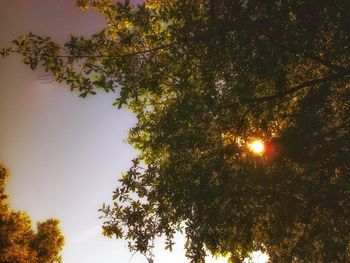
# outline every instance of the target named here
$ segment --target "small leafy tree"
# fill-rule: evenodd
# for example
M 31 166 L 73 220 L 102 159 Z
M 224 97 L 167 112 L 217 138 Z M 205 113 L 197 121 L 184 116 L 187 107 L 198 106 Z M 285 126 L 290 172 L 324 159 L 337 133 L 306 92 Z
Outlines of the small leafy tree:
M 59 228 L 59 221 L 56 219 L 50 219 L 37 225 L 37 231 L 36 233 L 32 230 L 30 217 L 24 212 L 13 212 L 7 203 L 8 196 L 4 192 L 6 181 L 9 175 L 9 171 L 4 165 L 0 164 L 0 262 L 7 263 L 38 263 L 61 262 L 61 258 L 60 253 L 64 244 L 64 239 Z
M 101 208 L 106 220 L 103 227 L 106 235 L 130 240 L 130 249 L 144 253 L 151 261 L 153 241 L 159 235 L 166 235 L 166 248 L 172 249 L 174 232 L 183 230 L 187 238 L 186 255 L 193 262 L 203 262 L 207 250 L 214 254 L 226 254 L 234 261 L 240 262 L 250 251 L 261 250 L 269 254 L 271 262 L 350 262 L 349 239 L 350 219 L 350 103 L 350 56 L 350 2 L 345 0 L 280 0 L 276 1 L 238 0 L 150 0 L 136 7 L 124 2 L 79 0 L 77 4 L 83 9 L 92 8 L 106 17 L 106 27 L 88 39 L 73 37 L 62 46 L 46 38 L 30 34 L 14 41 L 12 46 L 1 53 L 5 56 L 13 52 L 22 54 L 25 62 L 34 69 L 40 64 L 60 82 L 64 81 L 83 98 L 100 90 L 119 92 L 114 105 L 128 108 L 136 114 L 138 122 L 130 131 L 128 141 L 141 152 L 129 171 L 122 176 L 120 185 L 113 194 L 114 205 Z M 256 155 L 250 152 L 247 146 L 256 137 L 266 142 L 265 154 Z

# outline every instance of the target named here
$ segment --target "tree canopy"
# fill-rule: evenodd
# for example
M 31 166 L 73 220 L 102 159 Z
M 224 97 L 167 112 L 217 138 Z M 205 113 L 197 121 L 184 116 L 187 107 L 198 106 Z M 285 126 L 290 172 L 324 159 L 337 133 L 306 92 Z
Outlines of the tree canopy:
M 32 223 L 30 218 L 26 213 L 21 211 L 17 212 L 12 211 L 7 202 L 8 198 L 4 190 L 7 179 L 9 175 L 9 171 L 4 165 L 0 164 L 0 262 L 5 263 L 36 263 L 61 262 L 61 258 L 60 253 L 64 244 L 64 238 L 59 227 L 59 221 L 56 219 L 49 219 L 44 222 L 37 223 L 37 230 L 35 233 L 32 229 Z
M 117 92 L 116 106 L 129 108 L 137 115 L 137 125 L 130 130 L 128 141 L 140 152 L 129 171 L 121 176 L 121 184 L 113 194 L 113 205 L 104 205 L 102 210 L 105 221 L 103 228 L 106 235 L 129 240 L 130 249 L 143 253 L 151 260 L 154 237 L 166 235 L 166 249 L 172 249 L 174 233 L 183 231 L 186 236 L 186 256 L 193 262 L 203 262 L 206 252 L 228 255 L 233 262 L 241 262 L 251 251 L 260 250 L 268 252 L 271 262 L 350 262 L 350 139 L 350 55 L 350 0 L 284 0 L 268 1 L 246 0 L 149 0 L 137 6 L 124 2 L 78 0 L 77 5 L 83 9 L 92 8 L 106 17 L 106 26 L 90 38 L 72 37 L 62 46 L 49 38 L 29 34 L 14 41 L 11 47 L 2 51 L 3 57 L 13 52 L 23 55 L 25 63 L 35 69 L 39 65 L 85 97 L 101 90 Z M 255 138 L 265 142 L 266 151 L 260 155 L 252 153 L 248 146 Z

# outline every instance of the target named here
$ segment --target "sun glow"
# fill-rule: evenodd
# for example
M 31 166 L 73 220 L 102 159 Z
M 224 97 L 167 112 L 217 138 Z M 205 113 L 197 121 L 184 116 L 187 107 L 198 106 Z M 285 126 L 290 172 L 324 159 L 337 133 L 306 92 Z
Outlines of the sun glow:
M 249 146 L 250 150 L 256 154 L 261 154 L 263 153 L 265 149 L 265 145 L 264 145 L 263 141 L 259 140 L 255 140 L 249 144 Z

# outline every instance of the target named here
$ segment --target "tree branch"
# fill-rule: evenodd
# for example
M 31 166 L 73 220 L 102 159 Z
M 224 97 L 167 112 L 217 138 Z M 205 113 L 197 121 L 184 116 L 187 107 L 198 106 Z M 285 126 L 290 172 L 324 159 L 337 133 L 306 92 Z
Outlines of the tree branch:
M 309 87 L 322 83 L 339 79 L 350 74 L 350 70 L 344 70 L 342 73 L 329 75 L 330 76 L 323 77 L 316 79 L 310 80 L 302 83 L 284 92 L 279 93 L 274 95 L 251 98 L 243 98 L 241 99 L 241 103 L 246 104 L 248 103 L 265 102 L 280 98 L 287 96 L 307 87 Z
M 110 55 L 83 55 L 79 56 L 73 55 L 60 55 L 57 57 L 66 58 L 76 57 L 83 58 L 121 58 L 125 57 L 132 56 L 149 53 L 160 50 L 165 49 L 172 46 L 176 44 L 175 42 L 173 43 L 171 43 L 156 47 L 145 50 L 142 50 L 128 53 L 119 55 L 112 56 Z
M 307 229 L 308 228 L 308 224 L 306 223 L 304 226 L 302 234 L 295 244 L 294 245 L 291 250 L 288 256 L 288 258 L 287 262 L 292 262 L 292 259 L 294 254 L 296 250 L 303 240 L 305 238 Z

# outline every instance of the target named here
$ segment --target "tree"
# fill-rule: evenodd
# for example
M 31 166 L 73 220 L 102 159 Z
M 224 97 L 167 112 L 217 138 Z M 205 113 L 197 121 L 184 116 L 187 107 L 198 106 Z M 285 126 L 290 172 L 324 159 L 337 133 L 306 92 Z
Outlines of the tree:
M 103 227 L 105 235 L 128 239 L 130 249 L 143 253 L 151 260 L 153 241 L 159 235 L 166 235 L 166 248 L 171 250 L 175 231 L 184 231 L 186 235 L 186 255 L 193 262 L 203 262 L 206 251 L 230 256 L 232 262 L 240 262 L 250 251 L 261 250 L 269 254 L 271 262 L 350 262 L 349 218 L 350 126 L 349 46 L 350 2 L 346 0 L 280 0 L 276 1 L 232 0 L 150 0 L 136 7 L 124 2 L 78 0 L 77 5 L 84 9 L 93 8 L 106 17 L 106 27 L 89 39 L 73 37 L 62 46 L 48 39 L 31 34 L 14 41 L 11 47 L 3 50 L 2 54 L 19 53 L 34 70 L 40 64 L 60 82 L 64 81 L 83 98 L 100 90 L 119 92 L 114 105 L 130 108 L 136 115 L 139 122 L 130 130 L 128 141 L 141 152 L 128 172 L 121 176 L 121 185 L 113 194 L 114 205 L 104 205 L 101 210 L 106 220 Z M 260 155 L 251 154 L 248 146 L 256 137 L 266 142 L 266 152 Z
M 32 229 L 32 225 L 30 217 L 24 212 L 13 212 L 7 203 L 8 196 L 4 192 L 6 181 L 9 175 L 9 171 L 4 165 L 0 164 L 0 262 L 7 263 L 36 263 L 61 262 L 60 252 L 64 244 L 64 238 L 59 227 L 59 221 L 56 219 L 48 219 L 47 221 L 37 224 L 37 234 Z

